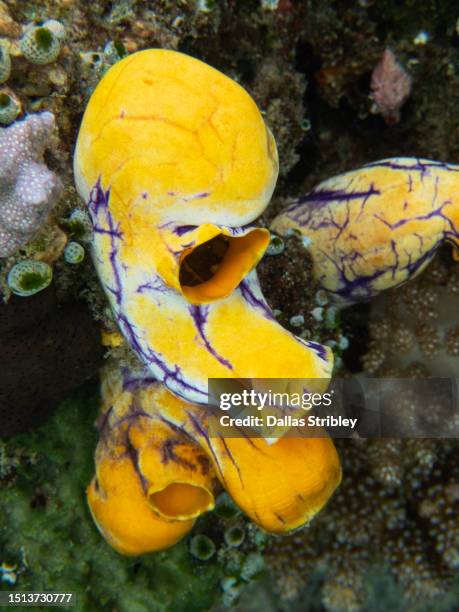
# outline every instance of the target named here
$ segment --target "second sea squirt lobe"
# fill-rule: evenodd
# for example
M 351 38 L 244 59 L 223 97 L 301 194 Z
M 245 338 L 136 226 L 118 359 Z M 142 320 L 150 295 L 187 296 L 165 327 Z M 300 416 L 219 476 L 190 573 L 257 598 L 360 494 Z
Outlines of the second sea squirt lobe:
M 304 197 L 300 198 L 274 220 L 271 228 L 283 235 L 288 229 L 297 229 L 307 241 L 309 251 L 313 259 L 314 273 L 318 282 L 338 300 L 344 304 L 370 300 L 384 290 L 398 286 L 417 276 L 431 261 L 440 245 L 447 241 L 456 247 L 459 243 L 459 201 L 457 197 L 459 185 L 459 165 L 418 158 L 391 158 L 368 164 L 362 168 L 325 180 Z

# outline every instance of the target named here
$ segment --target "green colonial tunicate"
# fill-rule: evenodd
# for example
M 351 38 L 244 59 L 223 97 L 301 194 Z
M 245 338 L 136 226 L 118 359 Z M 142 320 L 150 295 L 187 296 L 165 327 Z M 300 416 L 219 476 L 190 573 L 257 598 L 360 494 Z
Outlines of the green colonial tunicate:
M 75 209 L 67 220 L 65 220 L 65 225 L 69 232 L 71 233 L 72 237 L 85 242 L 87 241 L 91 241 L 93 234 L 91 221 L 88 214 L 84 211 L 79 209 Z
M 190 551 L 193 556 L 202 561 L 209 560 L 214 554 L 216 550 L 215 544 L 207 535 L 200 534 L 193 537 L 190 542 Z
M 85 254 L 85 250 L 79 243 L 71 241 L 67 244 L 64 251 L 64 257 L 66 262 L 70 264 L 78 264 L 82 262 L 84 258 Z
M 66 36 L 66 31 L 65 27 L 63 23 L 55 19 L 51 19 L 46 21 L 42 26 L 47 29 L 53 33 L 60 41 L 64 40 Z
M 0 93 L 0 123 L 4 125 L 8 125 L 12 123 L 18 116 L 20 112 L 20 108 L 15 99 L 11 96 L 6 93 Z
M 20 48 L 25 58 L 33 64 L 41 65 L 45 65 L 55 61 L 59 54 L 61 45 L 59 37 L 49 28 L 44 25 L 32 27 L 26 30 L 20 42 Z
M 205 13 L 210 13 L 216 8 L 216 4 L 215 0 L 198 0 L 197 3 L 197 10 Z
M 32 260 L 26 260 L 18 263 L 11 269 L 8 275 L 7 282 L 8 286 L 14 294 L 24 297 L 30 296 L 35 294 L 49 286 L 52 280 L 52 268 L 44 262 Z
M 325 290 L 321 289 L 320 289 L 316 292 L 315 297 L 315 301 L 317 305 L 322 307 L 328 304 L 329 298 Z
M 109 41 L 105 46 L 103 50 L 104 59 L 105 58 L 109 65 L 112 65 L 127 55 L 126 49 L 125 48 L 121 41 Z
M 277 255 L 281 254 L 284 250 L 285 248 L 284 241 L 278 236 L 272 235 L 271 238 L 270 243 L 266 251 L 267 256 L 268 255 Z
M 291 326 L 296 327 L 301 327 L 304 323 L 304 316 L 300 314 L 299 315 L 295 315 L 290 318 L 289 322 Z
M 242 591 L 242 585 L 235 576 L 229 576 L 222 579 L 221 583 L 221 587 L 223 594 L 222 596 L 223 604 L 228 608 L 232 607 L 236 602 L 240 595 Z
M 245 538 L 245 532 L 243 528 L 237 525 L 235 525 L 225 530 L 224 534 L 224 538 L 227 545 L 232 547 L 236 547 L 240 546 L 243 542 Z

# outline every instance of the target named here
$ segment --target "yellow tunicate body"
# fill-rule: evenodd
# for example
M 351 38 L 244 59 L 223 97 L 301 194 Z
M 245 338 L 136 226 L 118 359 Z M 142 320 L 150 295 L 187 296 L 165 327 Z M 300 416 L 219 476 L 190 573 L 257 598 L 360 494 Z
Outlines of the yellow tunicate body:
M 205 408 L 189 405 L 175 397 L 159 384 L 151 384 L 143 389 L 144 397 L 151 398 L 145 402 L 171 423 L 184 430 L 198 443 L 207 454 L 221 483 L 237 504 L 254 522 L 270 533 L 285 534 L 306 524 L 323 508 L 341 481 L 341 469 L 339 457 L 333 442 L 324 431 L 317 429 L 294 429 L 271 445 L 265 438 L 249 438 L 244 429 L 239 430 L 236 437 L 224 437 L 209 421 L 209 411 Z
M 318 389 L 325 389 L 332 369 L 332 351 L 294 337 L 277 323 L 260 291 L 254 268 L 269 243 L 269 231 L 245 226 L 263 212 L 273 192 L 278 170 L 276 146 L 253 99 L 237 83 L 202 62 L 180 53 L 156 49 L 136 53 L 112 67 L 100 82 L 90 100 L 82 122 L 75 153 L 75 180 L 81 196 L 86 200 L 94 228 L 93 259 L 120 328 L 132 348 L 160 382 L 185 400 L 206 404 L 208 377 L 253 378 L 318 378 Z
M 102 409 L 99 421 L 100 437 L 95 456 L 96 473 L 87 490 L 88 504 L 95 522 L 103 536 L 115 549 L 124 554 L 135 555 L 169 548 L 190 531 L 197 517 L 213 508 L 216 475 L 205 454 L 186 434 L 182 434 L 168 424 L 154 411 L 148 395 L 124 387 L 125 381 L 119 371 L 106 368 L 102 380 Z
M 151 212 L 151 222 L 159 215 L 165 220 L 173 219 L 196 225 L 210 220 L 225 225 L 243 225 L 253 220 L 264 208 L 271 195 L 277 175 L 277 157 L 275 143 L 264 123 L 257 106 L 245 90 L 223 74 L 197 59 L 174 51 L 151 49 L 129 56 L 111 68 L 93 93 L 81 126 L 75 157 L 76 183 L 87 196 L 99 177 L 105 187 L 111 186 L 120 196 L 114 211 L 115 216 L 138 219 L 145 210 Z M 137 211 L 136 199 L 145 191 L 149 192 L 143 211 Z M 203 207 L 199 199 L 184 201 L 183 198 L 211 191 Z
M 271 229 L 283 234 L 290 229 L 300 230 L 313 259 L 315 276 L 323 287 L 345 302 L 368 300 L 384 290 L 401 284 L 420 273 L 431 260 L 440 244 L 447 241 L 457 246 L 459 242 L 459 214 L 457 195 L 459 180 L 459 166 L 421 158 L 392 158 L 372 163 L 353 171 L 326 180 L 276 218 Z
M 326 504 L 341 480 L 340 461 L 333 442 L 323 430 L 294 430 L 271 445 L 263 438 L 248 437 L 249 433 L 241 429 L 236 437 L 222 437 L 210 422 L 208 409 L 182 401 L 143 373 L 106 369 L 103 378 L 103 405 L 100 421 L 102 428 L 96 455 L 96 475 L 88 489 L 88 502 L 95 521 L 103 535 L 114 548 L 126 554 L 139 554 L 171 546 L 191 529 L 195 518 L 213 507 L 216 477 L 249 519 L 271 533 L 285 534 L 306 524 Z M 307 438 L 308 433 L 317 437 Z
M 88 104 L 79 133 L 74 160 L 75 179 L 79 193 L 87 202 L 92 188 L 99 181 L 104 189 L 110 189 L 110 212 L 123 237 L 122 256 L 127 265 L 134 266 L 148 258 L 169 286 L 181 290 L 179 279 L 180 258 L 176 254 L 183 249 L 180 239 L 173 231 L 178 226 L 212 224 L 217 226 L 240 227 L 254 220 L 268 204 L 277 178 L 278 166 L 275 142 L 252 98 L 235 82 L 201 61 L 174 51 L 154 49 L 136 53 L 113 66 L 98 85 Z M 268 233 L 255 229 L 260 238 L 248 257 L 243 273 L 247 273 L 258 261 L 268 244 Z M 223 295 L 228 295 L 242 276 L 238 277 Z M 221 293 L 209 298 L 197 299 L 196 303 L 222 297 Z M 203 242 L 212 234 L 211 230 L 198 241 Z

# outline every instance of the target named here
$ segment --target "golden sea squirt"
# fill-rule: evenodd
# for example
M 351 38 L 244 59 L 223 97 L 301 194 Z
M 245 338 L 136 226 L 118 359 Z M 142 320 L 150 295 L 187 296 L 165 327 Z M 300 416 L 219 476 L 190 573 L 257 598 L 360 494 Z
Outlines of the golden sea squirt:
M 110 191 L 110 213 L 117 231 L 124 237 L 120 250 L 126 266 L 134 267 L 148 261 L 151 276 L 159 276 L 166 285 L 181 292 L 193 303 L 207 303 L 228 295 L 257 263 L 269 243 L 269 231 L 246 226 L 262 213 L 269 202 L 277 180 L 278 164 L 275 141 L 252 98 L 237 83 L 201 61 L 174 51 L 154 49 L 136 53 L 119 62 L 108 71 L 96 88 L 87 106 L 78 137 L 74 159 L 75 182 L 81 197 L 87 202 L 96 183 Z M 212 256 L 212 264 L 202 267 L 202 249 Z M 99 234 L 99 248 L 110 249 L 110 236 L 105 242 Z
M 261 292 L 254 268 L 268 244 L 269 231 L 248 226 L 267 206 L 277 178 L 278 165 L 275 142 L 253 100 L 237 83 L 200 61 L 174 51 L 148 50 L 131 55 L 111 68 L 99 84 L 89 102 L 78 137 L 74 166 L 77 189 L 88 205 L 94 229 L 93 259 L 120 329 L 139 358 L 148 366 L 152 374 L 174 393 L 191 402 L 207 403 L 207 378 L 318 378 L 318 390 L 325 388 L 332 370 L 332 351 L 314 342 L 304 342 L 278 325 Z
M 398 286 L 419 274 L 430 262 L 441 244 L 448 241 L 456 247 L 459 243 L 459 209 L 456 193 L 459 186 L 459 165 L 443 163 L 427 159 L 402 157 L 381 160 L 324 181 L 305 196 L 300 198 L 274 220 L 271 228 L 281 234 L 293 229 L 301 232 L 306 246 L 312 256 L 315 276 L 318 282 L 341 302 L 348 303 L 369 300 L 386 289 Z
M 87 490 L 88 503 L 95 522 L 104 537 L 115 549 L 124 554 L 135 555 L 164 549 L 173 545 L 189 532 L 198 516 L 214 508 L 214 493 L 217 480 L 211 464 L 204 451 L 199 448 L 188 435 L 179 432 L 173 428 L 151 409 L 146 397 L 136 392 L 137 382 L 127 382 L 119 372 L 107 370 L 103 378 L 102 396 L 103 400 L 101 415 L 99 419 L 100 438 L 96 451 L 96 474 Z
M 273 442 L 261 437 L 248 437 L 241 431 L 239 437 L 224 437 L 212 429 L 209 420 L 209 411 L 208 407 L 190 406 L 167 391 L 163 386 L 153 385 L 145 392 L 152 394 L 154 404 L 163 417 L 192 436 L 207 454 L 222 485 L 241 509 L 251 520 L 270 533 L 279 534 L 288 533 L 305 525 L 322 509 L 341 481 L 341 470 L 339 457 L 333 442 L 324 432 L 310 432 L 318 437 L 306 437 L 306 431 L 290 431 L 291 435 L 284 435 Z
M 89 507 L 100 531 L 111 545 L 123 554 L 139 554 L 172 546 L 191 529 L 195 518 L 212 507 L 216 478 L 251 520 L 270 533 L 283 534 L 305 525 L 326 503 L 341 480 L 340 461 L 333 443 L 324 433 L 321 437 L 283 437 L 270 445 L 262 438 L 241 437 L 227 438 L 212 435 L 209 425 L 209 411 L 207 407 L 189 404 L 178 398 L 144 372 L 124 370 L 107 370 L 104 376 L 102 414 L 100 420 L 100 439 L 96 454 L 96 475 L 87 491 Z

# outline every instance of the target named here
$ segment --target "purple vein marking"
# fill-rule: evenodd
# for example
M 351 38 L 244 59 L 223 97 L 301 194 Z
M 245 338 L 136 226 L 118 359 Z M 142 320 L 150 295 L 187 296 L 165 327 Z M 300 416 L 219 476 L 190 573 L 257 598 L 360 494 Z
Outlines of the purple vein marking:
M 143 417 L 150 419 L 153 419 L 152 415 L 132 405 L 130 408 L 130 412 L 117 420 L 110 427 L 110 429 L 114 429 L 126 422 L 133 425 L 138 418 Z
M 300 338 L 305 345 L 309 348 L 313 350 L 321 359 L 327 363 L 328 363 L 327 357 L 327 353 L 326 348 L 322 345 L 316 342 L 312 341 L 306 341 Z
M 126 377 L 123 381 L 123 390 L 131 391 L 132 392 L 150 385 L 158 381 L 155 377 L 151 376 L 140 376 L 138 377 Z
M 111 248 L 109 258 L 112 269 L 115 287 L 105 286 L 106 290 L 115 296 L 117 308 L 116 317 L 121 329 L 133 348 L 145 363 L 152 366 L 156 366 L 161 373 L 161 382 L 176 392 L 194 392 L 203 398 L 203 402 L 207 402 L 207 392 L 185 381 L 180 372 L 180 368 L 177 364 L 172 368 L 168 366 L 161 356 L 150 348 L 144 349 L 133 326 L 121 310 L 122 296 L 122 282 L 118 259 L 118 247 L 117 242 L 123 239 L 118 227 L 114 226 L 113 218 L 108 209 L 110 190 L 104 192 L 99 178 L 90 195 L 88 206 L 94 228 L 100 216 L 108 227 L 108 231 L 100 232 L 110 234 Z M 106 230 L 102 226 L 100 230 Z
M 225 451 L 231 462 L 235 468 L 238 474 L 239 478 L 242 488 L 245 488 L 244 483 L 240 469 L 230 450 L 229 449 L 226 441 L 221 434 L 219 434 L 219 438 L 223 445 L 225 449 Z
M 144 350 L 141 345 L 133 325 L 127 319 L 123 314 L 117 313 L 117 319 L 120 325 L 132 347 L 143 361 L 150 366 L 156 366 L 161 373 L 159 379 L 164 385 L 172 387 L 173 391 L 178 392 L 178 390 L 185 391 L 192 391 L 203 397 L 204 404 L 207 400 L 207 393 L 201 389 L 196 387 L 185 381 L 180 373 L 180 369 L 178 365 L 171 369 L 161 358 L 159 354 L 155 352 L 150 348 Z M 173 381 L 175 383 L 169 386 L 169 381 Z
M 140 470 L 139 461 L 139 454 L 137 449 L 133 445 L 130 439 L 129 428 L 126 433 L 126 453 L 133 465 L 134 469 L 138 476 L 142 487 L 145 492 L 148 487 L 148 483 L 144 477 Z
M 118 242 L 122 242 L 123 236 L 118 223 L 116 227 L 108 207 L 110 195 L 110 189 L 105 191 L 102 189 L 100 177 L 95 186 L 91 191 L 88 207 L 93 225 L 93 230 L 95 234 L 110 235 L 110 247 L 109 260 L 112 268 L 115 287 L 106 287 L 115 297 L 116 303 L 120 306 L 122 299 L 122 288 L 121 277 L 117 257 L 119 250 Z M 100 220 L 103 225 L 99 225 Z
M 181 226 L 178 226 L 173 229 L 173 233 L 174 233 L 179 236 L 181 236 L 196 229 L 197 226 L 191 225 L 185 225 Z
M 255 295 L 250 286 L 250 280 L 246 277 L 239 285 L 239 289 L 243 298 L 249 305 L 262 312 L 267 319 L 274 320 L 274 316 L 269 308 L 262 295 L 260 298 Z
M 416 161 L 412 164 L 406 163 L 399 163 L 388 160 L 383 160 L 378 162 L 374 162 L 366 165 L 365 168 L 380 167 L 387 167 L 396 170 L 412 170 L 421 172 L 421 174 L 427 174 L 430 168 L 441 169 L 452 172 L 459 172 L 459 165 L 453 164 L 449 164 L 442 162 L 438 162 L 431 160 L 424 160 L 420 158 L 412 158 Z
M 380 190 L 376 189 L 371 182 L 369 189 L 362 191 L 354 191 L 349 192 L 344 189 L 318 189 L 310 192 L 306 195 L 300 198 L 284 211 L 287 213 L 299 212 L 295 215 L 289 214 L 290 218 L 301 223 L 301 217 L 312 209 L 316 209 L 324 207 L 328 205 L 332 202 L 348 202 L 354 200 L 363 199 L 363 207 L 371 196 L 381 194 Z M 310 206 L 302 206 L 307 203 Z
M 224 474 L 217 456 L 213 447 L 210 441 L 208 433 L 204 428 L 197 418 L 188 410 L 186 410 L 186 413 L 192 426 L 199 435 L 203 437 L 211 453 L 214 458 L 215 462 L 224 484 L 225 482 Z
M 152 279 L 139 285 L 135 291 L 140 294 L 147 293 L 151 293 L 155 299 L 156 302 L 159 306 L 160 300 L 157 298 L 155 298 L 155 294 L 167 294 L 172 292 L 165 284 L 159 275 L 155 275 Z
M 342 285 L 340 288 L 330 292 L 346 300 L 355 300 L 370 299 L 379 292 L 373 288 L 373 282 L 385 274 L 391 272 L 394 279 L 397 268 L 401 273 L 405 272 L 407 278 L 413 275 L 421 268 L 433 258 L 438 247 L 439 242 L 412 263 L 411 254 L 406 253 L 408 257 L 408 264 L 399 267 L 399 256 L 396 250 L 396 244 L 392 241 L 391 248 L 395 258 L 395 263 L 380 268 L 371 274 L 367 275 L 358 275 L 348 263 L 349 269 L 354 277 L 352 280 L 347 277 L 345 270 L 345 262 L 346 256 L 340 256 L 341 265 L 326 253 L 322 251 L 323 255 L 335 266 Z M 406 279 L 400 281 L 396 286 L 400 286 Z
M 433 218 L 437 217 L 441 218 L 453 229 L 456 234 L 458 233 L 453 223 L 449 217 L 443 213 L 443 208 L 448 205 L 452 203 L 450 200 L 443 202 L 443 204 L 437 208 L 423 215 L 401 219 L 395 223 L 391 223 L 380 216 L 381 215 L 376 214 L 373 216 L 385 225 L 391 230 L 396 229 L 411 222 L 422 221 L 427 221 Z
M 204 343 L 205 348 L 223 365 L 229 369 L 234 369 L 231 363 L 223 357 L 218 354 L 211 344 L 205 333 L 205 329 L 209 312 L 209 306 L 199 305 L 192 305 L 188 308 L 196 328 L 200 336 Z
M 395 274 L 396 276 L 397 269 L 399 266 L 399 255 L 396 246 L 396 242 L 393 240 L 391 240 L 391 250 L 394 255 L 395 260 L 393 265 L 392 268 L 392 279 L 395 279 Z
M 184 426 L 178 424 L 172 421 L 159 413 L 158 417 L 160 421 L 167 425 L 175 432 L 183 436 L 188 440 L 191 440 L 192 442 L 196 442 L 189 433 Z

